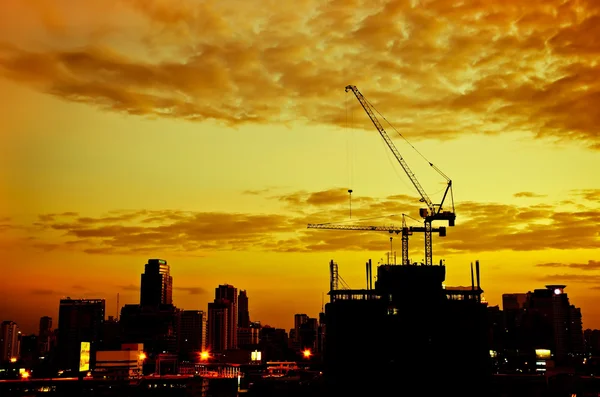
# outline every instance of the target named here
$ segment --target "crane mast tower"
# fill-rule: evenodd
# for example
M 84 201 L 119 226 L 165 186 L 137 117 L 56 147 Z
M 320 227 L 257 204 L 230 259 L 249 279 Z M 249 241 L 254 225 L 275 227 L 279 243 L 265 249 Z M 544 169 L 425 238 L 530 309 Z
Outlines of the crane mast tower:
M 435 169 L 440 175 L 446 179 L 447 185 L 443 197 L 439 204 L 434 204 L 427 194 L 410 168 L 377 118 L 374 109 L 355 86 L 349 85 L 345 87 L 345 92 L 352 91 L 385 142 L 419 194 L 421 202 L 425 203 L 426 207 L 419 210 L 419 214 L 424 220 L 425 265 L 429 266 L 433 264 L 432 251 L 432 222 L 440 220 L 448 221 L 448 226 L 454 226 L 456 216 L 454 211 L 454 207 L 452 189 L 452 181 L 438 168 L 429 161 L 429 165 Z M 444 211 L 443 206 L 445 199 L 450 194 L 452 209 L 451 211 Z

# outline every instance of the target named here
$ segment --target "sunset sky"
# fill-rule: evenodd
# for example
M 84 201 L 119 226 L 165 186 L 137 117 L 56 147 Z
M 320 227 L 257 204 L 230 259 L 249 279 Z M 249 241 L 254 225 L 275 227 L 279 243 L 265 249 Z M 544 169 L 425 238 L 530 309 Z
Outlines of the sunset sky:
M 457 220 L 444 239 L 434 237 L 433 262 L 446 259 L 448 287 L 470 284 L 469 263 L 480 260 L 486 300 L 500 306 L 502 293 L 526 292 L 550 283 L 565 283 L 572 303 L 582 308 L 585 328 L 600 328 L 600 62 L 600 3 L 596 0 L 375 0 L 301 0 L 293 2 L 270 0 L 3 0 L 0 4 L 0 250 L 3 262 L 0 289 L 0 320 L 16 320 L 24 332 L 36 332 L 40 316 L 57 316 L 60 297 L 106 298 L 108 315 L 116 315 L 118 292 L 121 304 L 139 303 L 140 275 L 148 258 L 167 259 L 174 279 L 174 303 L 180 308 L 206 310 L 217 285 L 227 283 L 248 291 L 251 320 L 278 327 L 292 328 L 294 312 L 317 316 L 329 285 L 328 261 L 335 260 L 345 281 L 353 288 L 365 288 L 365 261 L 384 262 L 391 245 L 387 233 L 306 229 L 307 223 L 344 222 L 348 224 L 399 225 L 402 212 L 418 219 L 419 196 L 353 95 L 343 89 L 353 83 L 393 127 L 381 120 L 433 202 L 440 202 L 445 182 L 417 152 L 453 179 Z M 423 259 L 423 235 L 410 239 L 411 260 Z M 351 222 L 347 189 L 353 189 Z M 400 255 L 400 239 L 392 246 Z

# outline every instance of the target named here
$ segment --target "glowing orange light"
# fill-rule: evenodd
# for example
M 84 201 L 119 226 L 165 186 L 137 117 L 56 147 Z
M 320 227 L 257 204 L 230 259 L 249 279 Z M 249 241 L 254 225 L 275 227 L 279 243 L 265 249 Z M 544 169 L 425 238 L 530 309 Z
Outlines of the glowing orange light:
M 25 371 L 26 372 L 23 372 L 21 373 L 21 377 L 24 379 L 26 379 L 30 377 L 30 373 Z
M 138 357 L 140 361 L 141 360 L 145 360 L 147 357 L 145 353 L 143 352 L 141 352 Z
M 303 355 L 305 358 L 309 358 L 311 355 L 312 354 L 310 350 L 308 349 L 307 349 L 303 351 Z
M 209 353 L 206 351 L 202 351 L 200 354 L 201 361 L 202 360 L 208 360 L 209 356 Z
M 13 357 L 11 359 L 10 357 L 10 362 L 13 363 L 15 363 L 17 360 L 17 358 Z

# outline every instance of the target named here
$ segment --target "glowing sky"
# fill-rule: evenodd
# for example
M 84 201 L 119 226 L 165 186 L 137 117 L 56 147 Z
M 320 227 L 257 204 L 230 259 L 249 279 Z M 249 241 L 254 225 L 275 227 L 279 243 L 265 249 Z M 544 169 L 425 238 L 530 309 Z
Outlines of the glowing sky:
M 572 303 L 583 308 L 584 326 L 600 328 L 600 212 L 600 111 L 600 2 L 593 0 L 462 0 L 365 1 L 353 0 L 248 1 L 152 0 L 3 0 L 0 4 L 0 218 L 2 266 L 0 320 L 16 320 L 26 332 L 35 332 L 40 316 L 56 316 L 60 297 L 106 297 L 108 315 L 115 315 L 117 292 L 121 303 L 138 303 L 140 275 L 148 258 L 165 258 L 173 268 L 175 304 L 180 308 L 205 310 L 218 284 L 227 283 L 248 291 L 251 320 L 290 329 L 294 313 L 318 314 L 329 283 L 328 262 L 334 258 L 346 283 L 363 289 L 365 260 L 385 261 L 390 245 L 387 233 L 307 230 L 306 223 L 349 221 L 348 188 L 352 188 L 352 219 L 363 224 L 399 224 L 402 212 L 418 218 L 418 195 L 356 100 L 344 87 L 352 83 L 419 152 L 453 179 L 457 220 L 444 239 L 434 239 L 434 261 L 444 258 L 448 267 L 447 285 L 469 285 L 469 262 L 480 259 L 486 300 L 501 305 L 501 293 L 526 292 L 553 282 L 565 283 Z M 445 182 L 392 128 L 383 123 L 434 202 L 440 201 Z M 422 259 L 422 236 L 411 237 L 411 259 Z

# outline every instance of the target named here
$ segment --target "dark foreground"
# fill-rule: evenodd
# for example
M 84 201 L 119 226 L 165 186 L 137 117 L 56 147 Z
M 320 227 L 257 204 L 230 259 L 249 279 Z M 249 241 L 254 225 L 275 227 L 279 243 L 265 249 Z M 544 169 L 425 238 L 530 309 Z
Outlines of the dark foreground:
M 288 378 L 254 379 L 246 390 L 238 390 L 238 379 L 224 379 L 210 380 L 203 393 L 201 385 L 202 379 L 196 379 L 172 377 L 168 378 L 145 379 L 137 382 L 92 380 L 80 381 L 73 379 L 54 379 L 11 382 L 0 382 L 0 396 L 30 397 L 37 396 L 57 397 L 68 396 L 79 396 L 158 397 L 192 397 L 196 396 L 229 397 L 237 396 L 258 397 L 301 397 L 348 396 L 352 395 L 365 396 L 394 396 L 417 395 L 426 396 L 430 394 L 404 390 L 401 384 L 396 383 L 393 388 L 384 388 L 374 384 L 354 379 L 348 379 L 343 383 L 334 384 L 326 382 L 321 376 L 313 376 L 309 378 Z M 465 385 L 466 393 L 486 397 L 570 397 L 574 395 L 578 397 L 598 396 L 600 392 L 600 378 L 565 375 L 547 379 L 543 376 L 521 375 L 494 375 L 487 390 L 477 389 L 477 384 Z M 429 383 L 437 381 L 432 378 Z M 423 390 L 427 389 L 425 384 Z

